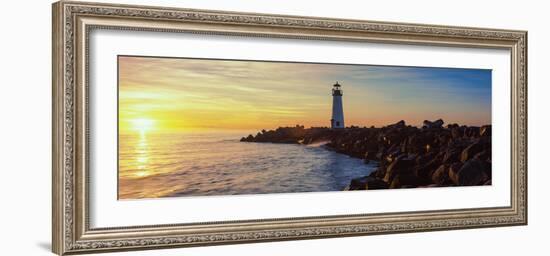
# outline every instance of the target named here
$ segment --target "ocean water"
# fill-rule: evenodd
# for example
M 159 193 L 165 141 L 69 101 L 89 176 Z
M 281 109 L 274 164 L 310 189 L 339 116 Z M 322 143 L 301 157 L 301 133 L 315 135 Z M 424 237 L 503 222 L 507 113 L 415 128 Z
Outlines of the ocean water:
M 250 133 L 244 132 L 207 132 L 199 133 L 188 132 L 175 134 L 139 134 L 119 135 L 119 199 L 126 199 L 191 196 L 253 194 L 303 192 L 341 191 L 348 185 L 351 179 L 367 175 L 375 170 L 375 166 L 365 164 L 360 160 L 330 151 L 323 147 L 321 143 L 313 145 L 303 145 L 239 142 L 239 138 Z

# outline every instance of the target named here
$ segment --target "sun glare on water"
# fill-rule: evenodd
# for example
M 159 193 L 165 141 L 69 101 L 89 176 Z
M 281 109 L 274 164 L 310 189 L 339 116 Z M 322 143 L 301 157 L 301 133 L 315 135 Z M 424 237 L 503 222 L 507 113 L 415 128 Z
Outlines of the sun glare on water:
M 137 119 L 133 119 L 128 122 L 130 128 L 135 131 L 139 133 L 135 146 L 135 156 L 132 165 L 136 170 L 132 175 L 136 178 L 143 178 L 151 175 L 149 163 L 150 158 L 149 151 L 148 139 L 147 133 L 155 129 L 156 121 L 152 119 L 144 118 L 139 118 Z
M 135 119 L 131 120 L 132 127 L 137 131 L 143 134 L 153 129 L 155 125 L 155 121 L 151 119 L 141 118 L 139 119 Z

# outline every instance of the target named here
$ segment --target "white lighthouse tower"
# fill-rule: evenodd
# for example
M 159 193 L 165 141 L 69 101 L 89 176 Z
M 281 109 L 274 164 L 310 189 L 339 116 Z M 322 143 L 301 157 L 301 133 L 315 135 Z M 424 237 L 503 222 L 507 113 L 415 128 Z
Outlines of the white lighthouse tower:
M 334 129 L 345 128 L 344 121 L 343 106 L 342 99 L 343 93 L 341 89 L 341 85 L 336 82 L 333 86 L 332 92 L 333 100 L 332 111 L 331 128 Z

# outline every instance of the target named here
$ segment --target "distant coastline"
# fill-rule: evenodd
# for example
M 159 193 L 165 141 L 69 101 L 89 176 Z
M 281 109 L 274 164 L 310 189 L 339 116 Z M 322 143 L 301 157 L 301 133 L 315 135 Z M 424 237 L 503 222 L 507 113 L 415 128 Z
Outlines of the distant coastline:
M 362 190 L 404 188 L 462 186 L 491 185 L 491 125 L 475 126 L 463 126 L 456 124 L 450 124 L 444 127 L 444 121 L 440 119 L 435 121 L 424 121 L 424 126 L 420 128 L 411 126 L 402 121 L 379 128 L 362 128 L 353 126 L 341 129 L 333 129 L 322 127 L 317 127 L 308 128 L 298 125 L 294 127 L 280 127 L 274 130 L 263 130 L 255 135 L 250 135 L 241 138 L 240 142 L 274 143 L 311 144 L 326 141 L 326 148 L 356 158 L 362 159 L 367 163 L 375 160 L 378 164 L 378 169 L 367 176 L 359 177 L 351 180 L 346 190 Z

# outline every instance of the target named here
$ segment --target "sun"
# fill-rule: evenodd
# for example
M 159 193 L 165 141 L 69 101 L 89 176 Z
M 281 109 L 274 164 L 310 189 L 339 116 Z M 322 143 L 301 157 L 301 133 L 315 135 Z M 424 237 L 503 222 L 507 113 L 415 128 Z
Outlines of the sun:
M 150 119 L 146 118 L 138 118 L 140 119 L 135 119 L 131 120 L 132 128 L 141 133 L 144 133 L 149 131 L 153 129 L 155 125 L 155 120 Z

